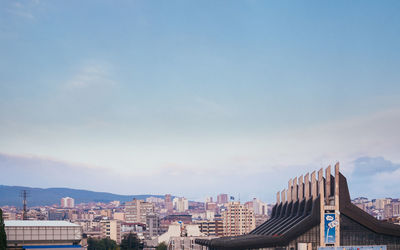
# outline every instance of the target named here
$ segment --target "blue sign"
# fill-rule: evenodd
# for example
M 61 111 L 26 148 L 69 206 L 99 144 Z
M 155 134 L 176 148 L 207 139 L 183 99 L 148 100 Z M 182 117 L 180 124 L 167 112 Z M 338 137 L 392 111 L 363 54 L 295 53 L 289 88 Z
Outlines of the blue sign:
M 324 240 L 325 238 L 325 244 L 334 244 L 336 240 L 336 227 L 337 227 L 339 223 L 338 222 L 335 218 L 336 218 L 334 213 L 324 214 L 324 231 L 325 235 Z
M 378 245 L 374 246 L 350 246 L 332 247 L 318 247 L 318 250 L 387 250 L 387 249 L 386 245 Z

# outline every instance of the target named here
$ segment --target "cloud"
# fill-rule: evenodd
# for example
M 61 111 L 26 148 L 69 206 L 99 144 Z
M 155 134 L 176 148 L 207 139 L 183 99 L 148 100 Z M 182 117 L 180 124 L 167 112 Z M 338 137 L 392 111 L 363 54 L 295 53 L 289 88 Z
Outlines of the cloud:
M 388 173 L 388 174 L 392 173 L 398 169 L 400 169 L 400 165 L 392 163 L 392 162 L 387 160 L 382 157 L 363 157 L 356 159 L 354 162 L 355 168 L 352 175 L 357 177 L 358 178 L 370 178 L 375 175 L 379 174 Z
M 349 177 L 349 184 L 353 197 L 362 196 L 366 196 L 372 198 L 376 198 L 391 197 L 398 198 L 400 195 L 398 188 L 398 184 L 400 179 L 400 165 L 392 162 L 381 157 L 365 157 L 357 158 L 354 162 L 354 171 Z
M 78 89 L 91 87 L 96 86 L 107 86 L 114 85 L 115 81 L 112 79 L 111 66 L 109 63 L 99 62 L 90 62 L 83 65 L 76 73 L 67 83 L 67 87 L 72 88 L 78 88 Z
M 17 1 L 13 1 L 12 5 L 7 9 L 8 12 L 17 16 L 21 17 L 25 19 L 34 20 L 35 18 L 34 13 L 37 8 L 40 4 L 40 1 L 38 0 L 34 0 L 30 1 L 23 1 L 25 2 Z

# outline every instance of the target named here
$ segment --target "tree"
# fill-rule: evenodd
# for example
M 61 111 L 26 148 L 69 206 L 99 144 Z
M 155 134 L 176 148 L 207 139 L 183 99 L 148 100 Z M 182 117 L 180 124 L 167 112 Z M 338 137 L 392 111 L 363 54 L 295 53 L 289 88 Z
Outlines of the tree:
M 121 242 L 120 248 L 122 249 L 120 250 L 138 250 L 143 249 L 143 245 L 140 241 L 136 234 L 130 233 L 129 234 L 125 236 Z
M 117 245 L 115 241 L 108 238 L 104 238 L 99 240 L 98 239 L 88 238 L 88 245 L 87 249 L 90 250 L 113 250 L 117 249 Z
M 0 250 L 5 250 L 7 246 L 7 241 L 6 237 L 5 228 L 3 217 L 3 213 L 1 208 L 0 210 Z
M 167 250 L 168 248 L 168 246 L 163 242 L 161 242 L 156 248 L 156 250 Z

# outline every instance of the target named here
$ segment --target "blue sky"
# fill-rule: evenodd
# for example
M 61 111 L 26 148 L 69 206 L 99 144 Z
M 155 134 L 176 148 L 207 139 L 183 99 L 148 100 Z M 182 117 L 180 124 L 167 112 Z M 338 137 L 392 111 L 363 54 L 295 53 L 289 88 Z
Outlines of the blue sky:
M 395 165 L 400 163 L 400 137 L 398 131 L 400 123 L 400 1 L 98 1 L 0 1 L 0 152 L 4 159 L 19 157 L 27 168 L 40 170 L 40 162 L 55 169 L 70 166 L 72 171 L 88 177 L 73 185 L 67 178 L 58 178 L 56 183 L 38 174 L 36 183 L 29 178 L 14 180 L 4 176 L 0 180 L 5 185 L 65 186 L 121 193 L 172 193 L 197 199 L 220 192 L 241 193 L 242 197 L 258 197 L 269 201 L 277 189 L 282 189 L 289 178 L 340 161 L 344 172 L 351 176 L 360 159 L 381 159 Z M 103 176 L 110 177 L 114 185 L 105 186 L 97 182 Z M 151 183 L 139 185 L 137 180 L 165 181 L 165 185 Z M 2 161 L 0 168 L 10 168 L 10 161 Z M 389 189 L 370 194 L 384 195 Z M 383 162 L 371 160 L 375 165 Z

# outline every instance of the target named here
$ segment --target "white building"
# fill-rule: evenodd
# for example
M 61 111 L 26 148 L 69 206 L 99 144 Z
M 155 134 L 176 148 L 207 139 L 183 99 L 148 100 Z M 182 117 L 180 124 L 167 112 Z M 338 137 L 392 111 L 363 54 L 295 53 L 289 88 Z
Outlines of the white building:
M 74 208 L 74 199 L 70 197 L 63 197 L 65 198 L 61 198 L 61 207 L 64 208 Z
M 153 246 L 157 246 L 159 244 L 163 242 L 168 245 L 169 250 L 175 250 L 187 249 L 200 250 L 202 246 L 195 244 L 195 239 L 210 239 L 216 237 L 209 237 L 202 233 L 201 233 L 198 225 L 186 225 L 175 223 L 170 225 L 167 232 L 163 234 L 151 241 L 147 241 L 147 245 Z
M 7 243 L 9 247 L 19 247 L 25 245 L 78 245 L 82 238 L 82 230 L 81 226 L 65 221 L 38 221 L 16 220 L 6 220 L 5 223 L 5 229 L 7 237 Z
M 267 215 L 268 213 L 268 205 L 260 200 L 256 198 L 253 198 L 253 210 L 255 215 Z
M 126 202 L 125 207 L 125 221 L 129 223 L 139 223 L 146 224 L 146 215 L 154 212 L 154 204 L 152 203 L 146 202 L 142 200 L 138 200 L 134 199 L 134 200 L 130 202 Z
M 173 199 L 173 203 L 174 209 L 178 212 L 183 212 L 187 211 L 189 206 L 188 205 L 188 200 L 186 198 L 182 197 L 177 197 Z

